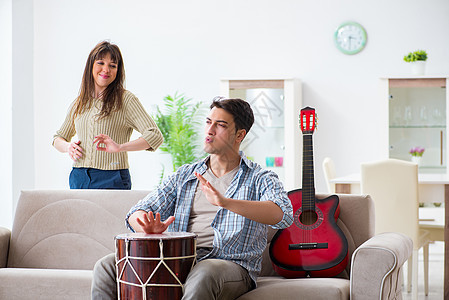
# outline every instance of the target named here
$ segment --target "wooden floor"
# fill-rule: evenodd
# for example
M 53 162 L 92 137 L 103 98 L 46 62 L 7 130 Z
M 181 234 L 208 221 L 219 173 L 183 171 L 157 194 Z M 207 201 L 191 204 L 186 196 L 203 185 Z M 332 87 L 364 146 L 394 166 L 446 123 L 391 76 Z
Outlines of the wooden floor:
M 420 252 L 418 267 L 419 271 L 418 276 L 418 299 L 438 300 L 442 300 L 443 298 L 444 285 L 443 281 L 444 275 L 444 242 L 436 242 L 429 245 L 429 293 L 427 297 L 424 294 L 423 258 L 422 253 L 422 248 Z M 406 284 L 403 288 L 403 299 L 408 300 L 412 299 L 411 294 L 406 292 Z M 406 273 L 406 266 L 404 272 Z M 404 277 L 404 282 L 406 279 Z

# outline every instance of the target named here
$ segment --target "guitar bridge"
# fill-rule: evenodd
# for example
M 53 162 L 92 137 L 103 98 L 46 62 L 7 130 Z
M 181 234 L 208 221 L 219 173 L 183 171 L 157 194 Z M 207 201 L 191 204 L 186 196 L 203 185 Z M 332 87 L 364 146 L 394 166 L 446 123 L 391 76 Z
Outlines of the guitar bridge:
M 289 250 L 300 250 L 317 249 L 327 249 L 328 247 L 328 243 L 302 243 L 298 244 L 289 244 Z

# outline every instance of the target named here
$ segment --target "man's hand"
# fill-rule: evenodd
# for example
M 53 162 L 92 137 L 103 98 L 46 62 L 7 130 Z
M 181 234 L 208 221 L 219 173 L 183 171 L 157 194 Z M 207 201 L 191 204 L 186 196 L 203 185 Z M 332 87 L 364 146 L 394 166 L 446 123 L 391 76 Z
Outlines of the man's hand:
M 225 204 L 227 199 L 218 191 L 200 174 L 196 172 L 194 174 L 198 179 L 199 180 L 201 185 L 200 187 L 206 198 L 210 203 L 216 206 L 224 207 Z
M 155 218 L 152 211 L 147 213 L 144 211 L 137 211 L 131 215 L 129 219 L 130 224 L 136 232 L 143 232 L 149 234 L 155 234 L 164 232 L 168 227 L 175 220 L 175 216 L 171 216 L 163 222 L 161 222 L 161 216 L 157 212 Z
M 196 172 L 194 174 L 200 182 L 202 191 L 208 201 L 212 204 L 229 210 L 242 216 L 263 224 L 273 225 L 281 221 L 283 217 L 283 212 L 278 205 L 271 201 L 254 201 L 239 199 L 226 198 L 213 187 L 203 176 Z

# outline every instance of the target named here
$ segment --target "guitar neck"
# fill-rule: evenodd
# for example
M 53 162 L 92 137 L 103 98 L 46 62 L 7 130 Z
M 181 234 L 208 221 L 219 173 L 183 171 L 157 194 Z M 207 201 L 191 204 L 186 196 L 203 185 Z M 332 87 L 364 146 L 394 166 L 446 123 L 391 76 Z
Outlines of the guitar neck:
M 303 210 L 315 210 L 315 198 L 314 175 L 314 169 L 313 148 L 312 133 L 303 134 L 303 165 L 302 188 L 302 202 Z

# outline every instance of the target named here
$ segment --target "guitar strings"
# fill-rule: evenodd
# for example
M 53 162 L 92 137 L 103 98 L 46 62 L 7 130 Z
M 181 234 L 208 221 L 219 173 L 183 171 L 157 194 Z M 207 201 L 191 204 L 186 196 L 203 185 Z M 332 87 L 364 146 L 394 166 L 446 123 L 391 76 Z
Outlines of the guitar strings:
M 312 133 L 304 133 L 303 136 L 303 167 L 302 206 L 304 216 L 302 217 L 303 224 L 309 226 L 315 223 L 315 200 L 314 177 L 313 154 Z M 303 238 L 304 242 L 309 243 L 313 240 L 312 237 L 313 234 L 312 230 L 303 230 Z

